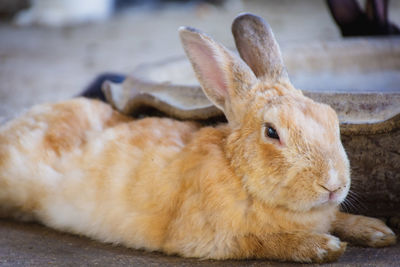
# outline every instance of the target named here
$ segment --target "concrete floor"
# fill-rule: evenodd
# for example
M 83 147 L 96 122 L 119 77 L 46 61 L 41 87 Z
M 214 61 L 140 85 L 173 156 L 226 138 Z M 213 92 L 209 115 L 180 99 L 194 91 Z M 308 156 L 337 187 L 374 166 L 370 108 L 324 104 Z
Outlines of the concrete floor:
M 0 266 L 43 266 L 47 265 L 62 266 L 125 266 L 129 265 L 140 266 L 253 266 L 279 265 L 284 266 L 288 265 L 292 266 L 301 264 L 280 263 L 263 260 L 220 261 L 189 259 L 182 258 L 175 256 L 167 256 L 163 254 L 154 252 L 153 253 L 135 250 L 113 245 L 104 244 L 82 237 L 57 232 L 36 224 L 30 224 L 18 223 L 4 220 L 0 220 Z M 325 265 L 330 266 L 399 266 L 400 260 L 400 244 L 395 245 L 397 246 L 377 249 L 371 248 L 349 247 L 343 256 L 337 262 Z M 316 265 L 303 264 L 306 266 L 320 266 Z
M 155 11 L 137 10 L 120 14 L 107 22 L 70 28 L 55 29 L 35 27 L 19 28 L 6 23 L 0 24 L 0 123 L 37 103 L 66 99 L 78 94 L 93 77 L 102 72 L 107 71 L 129 73 L 142 63 L 154 62 L 170 56 L 181 55 L 182 51 L 177 34 L 177 28 L 182 25 L 194 26 L 205 31 L 229 47 L 234 47 L 230 31 L 230 25 L 236 14 L 244 11 L 256 13 L 267 19 L 271 25 L 279 42 L 285 44 L 296 43 L 304 43 L 314 40 L 337 40 L 341 38 L 326 8 L 324 1 L 316 0 L 298 1 L 276 0 L 274 1 L 246 1 L 242 4 L 234 2 L 221 9 L 208 6 L 186 7 L 171 7 Z M 167 266 L 173 265 L 188 266 L 212 265 L 223 266 L 258 266 L 272 263 L 267 261 L 204 261 L 168 256 L 158 253 L 151 253 L 103 244 L 81 237 L 60 233 L 35 224 L 24 224 L 0 219 L 0 266 L 41 266 L 46 265 L 69 266 L 112 266 L 129 264 L 144 266 L 158 265 Z M 388 248 L 378 249 L 350 247 L 345 254 L 336 265 L 365 266 L 396 266 L 400 261 L 400 245 Z M 391 1 L 390 17 L 400 25 L 400 1 Z

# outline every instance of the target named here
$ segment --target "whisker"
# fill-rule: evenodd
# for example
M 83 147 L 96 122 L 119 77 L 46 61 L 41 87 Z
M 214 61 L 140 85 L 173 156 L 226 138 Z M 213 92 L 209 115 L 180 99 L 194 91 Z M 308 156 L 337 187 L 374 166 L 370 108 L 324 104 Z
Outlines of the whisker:
M 360 196 L 355 192 L 351 190 L 350 189 L 348 196 L 348 198 L 352 200 L 352 201 L 356 203 L 353 204 L 356 204 L 360 206 L 361 206 L 362 209 L 366 209 L 366 205 L 365 205 L 362 197 Z
M 351 194 L 358 197 L 362 197 L 361 196 L 357 191 L 350 189 L 349 192 Z
M 347 214 L 349 211 L 349 209 L 348 209 L 346 201 L 343 201 L 340 205 L 342 211 L 345 211 Z
M 352 211 L 355 212 L 359 210 L 357 206 L 353 203 L 350 201 L 348 201 L 349 206 L 350 206 Z
M 366 205 L 360 201 L 355 197 L 351 195 L 349 195 L 347 200 L 352 206 L 355 210 L 362 211 L 366 209 Z
M 354 202 L 352 198 L 347 198 L 345 201 L 347 206 L 349 207 L 349 210 L 354 211 L 360 210 L 359 209 L 359 208 L 357 204 L 356 203 L 352 203 Z

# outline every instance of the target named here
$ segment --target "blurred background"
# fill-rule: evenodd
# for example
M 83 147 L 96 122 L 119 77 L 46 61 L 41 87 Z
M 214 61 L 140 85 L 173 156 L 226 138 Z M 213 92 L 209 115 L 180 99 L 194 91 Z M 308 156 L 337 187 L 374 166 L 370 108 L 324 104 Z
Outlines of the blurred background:
M 294 1 L 290 0 L 222 0 L 214 1 L 122 0 L 0 0 L 0 122 L 37 103 L 66 99 L 70 98 L 83 90 L 85 86 L 99 74 L 105 72 L 130 73 L 141 64 L 155 62 L 183 54 L 177 32 L 178 27 L 183 25 L 197 27 L 228 47 L 234 47 L 230 26 L 235 16 L 242 12 L 250 12 L 261 16 L 268 21 L 275 33 L 276 38 L 283 48 L 318 42 L 328 43 L 343 40 L 341 32 L 329 10 L 327 1 L 317 0 Z M 393 24 L 400 25 L 400 1 L 393 0 L 389 2 L 388 16 Z M 361 7 L 365 7 L 366 1 L 357 1 Z

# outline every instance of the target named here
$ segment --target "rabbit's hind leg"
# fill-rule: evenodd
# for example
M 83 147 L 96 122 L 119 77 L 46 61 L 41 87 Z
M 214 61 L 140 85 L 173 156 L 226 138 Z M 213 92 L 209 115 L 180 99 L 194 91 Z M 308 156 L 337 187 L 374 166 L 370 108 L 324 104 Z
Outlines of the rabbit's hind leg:
M 34 212 L 38 206 L 40 198 L 36 196 L 42 196 L 42 187 L 39 183 L 35 183 L 36 171 L 32 172 L 33 168 L 32 163 L 22 151 L 18 151 L 15 146 L 8 144 L 1 140 L 4 136 L 0 132 L 0 218 L 11 218 L 26 221 L 30 221 L 34 219 Z
M 50 151 L 43 146 L 43 141 L 49 128 L 49 124 L 44 117 L 47 111 L 51 111 L 49 106 L 44 106 L 36 108 L 16 119 L 0 126 L 0 216 L 16 218 L 22 220 L 31 220 L 33 215 L 45 193 L 48 188 L 49 182 L 57 176 L 57 172 L 50 166 L 49 162 L 58 159 Z
M 75 168 L 71 160 L 79 157 L 87 144 L 106 129 L 131 120 L 112 110 L 110 106 L 99 101 L 78 98 L 72 100 L 51 104 L 45 104 L 36 106 L 23 115 L 0 126 L 0 208 L 4 209 L 1 213 L 24 219 L 25 215 L 39 214 L 42 209 L 42 205 L 50 193 L 58 191 L 65 178 L 65 173 Z

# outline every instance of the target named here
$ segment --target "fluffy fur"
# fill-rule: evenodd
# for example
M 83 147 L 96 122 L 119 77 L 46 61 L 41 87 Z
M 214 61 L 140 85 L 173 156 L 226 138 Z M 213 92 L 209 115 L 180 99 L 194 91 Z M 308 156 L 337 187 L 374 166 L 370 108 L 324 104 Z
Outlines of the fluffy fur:
M 344 252 L 346 244 L 331 234 L 336 234 L 342 239 L 369 246 L 385 246 L 395 243 L 395 234 L 379 220 L 338 212 L 338 206 L 345 198 L 350 186 L 349 162 L 340 140 L 339 126 L 336 114 L 329 106 L 317 103 L 305 97 L 283 76 L 276 77 L 276 72 L 270 71 L 256 75 L 242 60 L 204 34 L 191 28 L 181 28 L 180 34 L 185 49 L 203 88 L 208 97 L 225 112 L 230 123 L 212 127 L 201 127 L 196 123 L 157 118 L 134 120 L 117 113 L 108 105 L 95 100 L 80 98 L 59 103 L 35 106 L 28 113 L 0 127 L 0 208 L 3 216 L 26 220 L 35 220 L 55 229 L 88 236 L 97 240 L 190 257 L 221 259 L 264 258 L 288 261 L 323 262 L 335 260 Z M 269 138 L 266 134 L 268 126 L 276 129 L 280 139 Z M 279 65 L 279 74 L 284 70 Z

